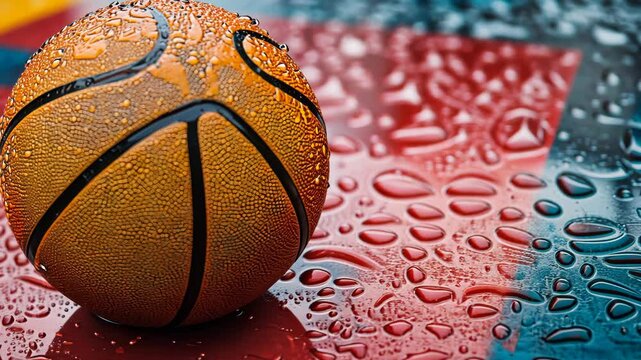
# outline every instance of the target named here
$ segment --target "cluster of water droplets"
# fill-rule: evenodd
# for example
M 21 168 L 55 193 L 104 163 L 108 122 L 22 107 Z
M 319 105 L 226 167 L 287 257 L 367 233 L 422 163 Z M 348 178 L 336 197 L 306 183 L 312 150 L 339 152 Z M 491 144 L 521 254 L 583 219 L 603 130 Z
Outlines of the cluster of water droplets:
M 332 171 L 334 179 L 325 206 L 325 214 L 302 259 L 271 291 L 305 322 L 317 358 L 354 357 L 416 358 L 485 357 L 490 355 L 492 341 L 513 341 L 513 325 L 502 320 L 505 305 L 515 313 L 547 302 L 543 292 L 522 282 L 525 277 L 520 267 L 532 265 L 539 253 L 551 250 L 552 242 L 527 230 L 526 221 L 535 216 L 554 217 L 553 202 L 533 197 L 549 183 L 530 173 L 537 166 L 542 171 L 545 153 L 559 121 L 562 102 L 577 62 L 575 53 L 496 43 L 472 41 L 452 36 L 420 36 L 403 29 L 382 34 L 367 28 L 348 28 L 338 25 L 307 28 L 299 24 L 283 24 L 284 31 L 271 34 L 285 37 L 289 43 L 311 42 L 310 48 L 292 48 L 291 53 L 302 65 L 317 93 L 330 124 L 330 149 L 335 156 Z M 564 297 L 557 297 L 553 309 L 569 308 Z M 514 66 L 513 60 L 535 55 L 537 60 Z M 372 86 L 374 79 L 385 79 L 383 88 Z M 392 52 L 380 43 L 396 48 Z
M 2 356 L 10 358 L 33 358 L 48 351 L 49 344 L 56 335 L 60 323 L 64 323 L 77 307 L 73 303 L 57 292 L 37 274 L 20 249 L 19 245 L 10 230 L 5 217 L 0 224 L 0 347 Z M 4 218 L 4 210 L 1 213 Z
M 538 47 L 528 58 L 546 70 L 534 69 L 529 78 L 527 69 L 487 67 L 478 58 L 501 59 L 524 49 L 506 48 L 481 56 L 483 49 L 476 48 L 477 59 L 469 64 L 460 39 L 444 37 L 422 41 L 404 29 L 381 35 L 370 30 L 348 32 L 339 25 L 316 37 L 304 33 L 300 37 L 316 45 L 311 49 L 292 49 L 292 56 L 301 60 L 330 119 L 337 119 L 330 149 L 337 155 L 333 170 L 335 185 L 326 204 L 326 215 L 305 258 L 311 262 L 325 259 L 317 268 L 339 277 L 342 273 L 333 262 L 349 264 L 363 285 L 354 293 L 321 291 L 339 299 L 327 314 L 305 313 L 312 320 L 329 316 L 329 323 L 342 322 L 341 332 L 325 332 L 324 321 L 311 322 L 323 359 L 348 354 L 355 357 L 398 356 L 424 354 L 426 358 L 471 357 L 518 351 L 536 358 L 568 356 L 577 350 L 571 344 L 607 349 L 617 344 L 620 355 L 630 351 L 641 339 L 634 322 L 639 298 L 635 281 L 641 274 L 634 269 L 638 256 L 638 221 L 639 178 L 634 171 L 639 159 L 634 109 L 639 74 L 633 72 L 634 34 L 600 21 L 598 26 L 590 27 L 559 19 L 558 32 L 542 37 L 556 46 L 582 31 L 589 39 L 575 45 L 583 52 L 554 53 Z M 542 29 L 501 22 L 514 14 L 506 12 L 472 26 L 471 35 L 526 38 Z M 470 319 L 484 318 L 483 314 L 499 314 L 478 329 L 475 322 L 457 323 L 456 311 L 437 308 L 455 302 Z M 471 283 L 480 278 L 478 270 L 492 272 L 498 279 L 509 279 L 508 286 L 487 286 Z M 442 329 L 453 342 L 434 343 L 430 329 Z M 572 88 L 573 75 L 581 60 L 592 76 L 580 76 Z M 478 304 L 467 303 L 475 294 L 497 294 L 498 303 L 485 295 Z M 573 9 L 584 16 L 601 20 L 593 9 Z M 506 344 L 482 347 L 483 337 Z M 498 109 L 496 118 L 482 105 L 487 101 Z M 442 263 L 457 267 L 456 275 L 442 270 Z M 506 187 L 512 196 L 502 205 L 501 193 Z M 441 311 L 448 313 L 435 322 L 428 318 Z M 354 345 L 355 352 L 343 351 L 341 344 Z M 531 174 L 538 168 L 547 175 L 541 178 Z M 475 332 L 475 341 L 458 335 Z M 322 12 L 331 6 L 308 5 Z M 287 25 L 293 33 L 302 31 L 295 25 Z M 461 28 L 474 22 L 461 18 Z M 425 52 L 405 50 L 408 44 Z M 343 318 L 352 319 L 346 331 Z M 290 36 L 288 42 L 297 43 L 298 36 Z M 565 94 L 571 94 L 564 112 Z M 552 155 L 546 166 L 545 157 L 549 150 Z M 377 79 L 385 79 L 380 86 L 373 86 Z M 302 312 L 288 300 L 288 307 Z M 513 78 L 520 87 L 510 87 Z M 563 116 L 561 130 L 555 130 Z M 468 248 L 476 257 L 466 256 Z M 298 264 L 303 269 L 316 266 Z

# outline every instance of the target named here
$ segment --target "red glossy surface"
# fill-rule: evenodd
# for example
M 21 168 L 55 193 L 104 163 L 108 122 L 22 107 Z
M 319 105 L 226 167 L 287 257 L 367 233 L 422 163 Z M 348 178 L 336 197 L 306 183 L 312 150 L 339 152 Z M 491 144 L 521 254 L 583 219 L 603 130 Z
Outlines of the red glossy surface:
M 0 108 L 4 109 L 5 103 L 6 105 L 6 100 L 8 97 L 10 93 L 11 88 L 6 88 L 0 87 Z
M 270 290 L 271 294 L 251 305 L 240 314 L 200 328 L 161 333 L 112 326 L 96 319 L 49 287 L 30 267 L 2 219 L 0 246 L 0 356 L 68 359 L 159 358 L 342 358 L 431 359 L 487 357 L 497 339 L 508 349 L 518 340 L 518 330 L 502 325 L 502 309 L 521 305 L 513 300 L 541 303 L 538 292 L 513 286 L 518 266 L 530 264 L 537 255 L 531 248 L 532 235 L 527 231 L 536 189 L 536 175 L 542 171 L 559 122 L 560 114 L 581 57 L 577 52 L 451 36 L 423 35 L 402 27 L 389 32 L 374 28 L 272 21 L 265 25 L 275 39 L 289 44 L 292 56 L 301 64 L 320 100 L 329 128 L 333 156 L 331 188 L 321 223 L 301 260 Z

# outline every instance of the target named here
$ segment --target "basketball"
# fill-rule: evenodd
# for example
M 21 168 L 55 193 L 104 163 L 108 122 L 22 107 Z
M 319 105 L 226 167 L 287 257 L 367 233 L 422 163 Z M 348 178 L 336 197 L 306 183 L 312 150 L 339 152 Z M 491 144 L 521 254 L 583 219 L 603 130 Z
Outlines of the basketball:
M 147 327 L 172 327 L 196 324 L 215 319 L 245 305 L 264 293 L 300 256 L 318 222 L 328 188 L 329 156 L 326 131 L 317 100 L 302 72 L 289 56 L 287 46 L 278 44 L 255 20 L 208 4 L 185 0 L 140 0 L 107 6 L 73 23 L 48 40 L 30 60 L 13 89 L 1 121 L 2 166 L 1 173 L 2 194 L 10 225 L 26 256 L 47 281 L 66 296 L 102 318 L 120 324 Z

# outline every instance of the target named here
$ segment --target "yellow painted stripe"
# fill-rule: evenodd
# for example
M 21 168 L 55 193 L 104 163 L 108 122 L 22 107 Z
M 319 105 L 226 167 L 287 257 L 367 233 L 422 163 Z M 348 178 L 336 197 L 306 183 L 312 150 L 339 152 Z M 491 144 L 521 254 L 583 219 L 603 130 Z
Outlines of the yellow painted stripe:
M 0 0 L 0 35 L 20 26 L 30 23 L 61 11 L 75 3 L 77 3 L 81 0 Z

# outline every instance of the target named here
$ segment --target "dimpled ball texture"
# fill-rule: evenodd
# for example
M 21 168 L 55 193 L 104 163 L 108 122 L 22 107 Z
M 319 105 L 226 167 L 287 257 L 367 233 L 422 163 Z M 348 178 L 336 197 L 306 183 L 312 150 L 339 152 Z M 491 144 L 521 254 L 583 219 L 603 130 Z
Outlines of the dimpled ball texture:
M 28 259 L 53 286 L 75 302 L 103 318 L 121 324 L 148 327 L 182 326 L 205 322 L 227 314 L 262 295 L 298 259 L 319 219 L 328 187 L 329 158 L 325 128 L 316 97 L 284 45 L 279 45 L 252 19 L 208 4 L 192 1 L 142 0 L 111 5 L 86 16 L 51 37 L 30 60 L 13 90 L 2 119 L 2 193 L 11 228 Z

